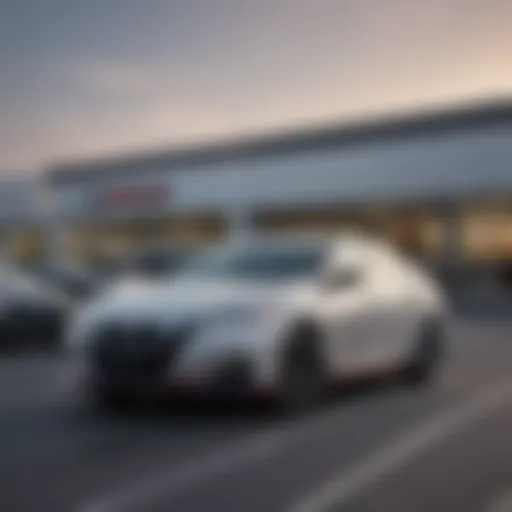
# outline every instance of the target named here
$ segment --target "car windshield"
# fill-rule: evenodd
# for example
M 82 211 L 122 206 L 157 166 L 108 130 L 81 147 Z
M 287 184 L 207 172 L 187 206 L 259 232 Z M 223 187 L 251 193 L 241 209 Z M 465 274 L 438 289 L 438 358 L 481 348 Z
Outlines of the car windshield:
M 135 272 L 150 277 L 159 277 L 171 274 L 177 270 L 189 260 L 190 252 L 177 250 L 175 251 L 149 251 L 145 253 L 139 253 L 131 257 L 126 264 L 126 270 L 129 272 Z
M 261 245 L 251 244 L 213 250 L 195 258 L 182 268 L 181 275 L 189 277 L 233 278 L 238 279 L 263 279 L 267 280 L 308 278 L 314 276 L 324 259 L 325 247 L 318 244 L 259 244 Z

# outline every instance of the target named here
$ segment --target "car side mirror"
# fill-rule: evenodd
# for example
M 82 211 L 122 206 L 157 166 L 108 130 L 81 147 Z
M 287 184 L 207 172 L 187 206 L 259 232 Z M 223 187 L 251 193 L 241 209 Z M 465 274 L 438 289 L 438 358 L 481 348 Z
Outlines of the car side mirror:
M 360 283 L 360 273 L 354 269 L 340 269 L 338 270 L 331 270 L 326 272 L 321 276 L 320 283 L 323 290 L 330 292 L 336 292 L 349 291 L 355 289 Z

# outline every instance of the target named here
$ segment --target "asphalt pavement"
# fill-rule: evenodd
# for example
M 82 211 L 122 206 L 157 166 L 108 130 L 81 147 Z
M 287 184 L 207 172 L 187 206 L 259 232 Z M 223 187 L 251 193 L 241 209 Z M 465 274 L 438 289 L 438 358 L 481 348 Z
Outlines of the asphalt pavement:
M 10 355 L 0 359 L 0 511 L 5 512 L 109 512 L 134 511 L 213 512 L 301 512 L 362 511 L 512 512 L 512 322 L 463 318 L 453 322 L 447 360 L 430 386 L 411 390 L 389 382 L 372 382 L 347 390 L 316 411 L 294 419 L 284 419 L 257 408 L 187 408 L 111 416 L 95 412 L 72 399 L 59 380 L 60 358 L 52 355 Z

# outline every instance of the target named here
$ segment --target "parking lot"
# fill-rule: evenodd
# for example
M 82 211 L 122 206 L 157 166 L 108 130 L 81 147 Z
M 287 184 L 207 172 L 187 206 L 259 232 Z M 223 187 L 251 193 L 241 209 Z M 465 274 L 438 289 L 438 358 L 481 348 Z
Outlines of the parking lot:
M 512 487 L 512 456 L 509 436 L 512 406 L 512 343 L 512 324 L 504 320 L 458 318 L 452 325 L 449 358 L 431 387 L 415 390 L 372 383 L 345 391 L 316 412 L 288 421 L 256 408 L 219 410 L 193 407 L 118 416 L 100 415 L 75 402 L 59 381 L 60 356 L 48 354 L 5 355 L 0 362 L 0 509 L 7 511 L 164 511 L 278 511 L 377 510 L 402 511 L 501 510 Z

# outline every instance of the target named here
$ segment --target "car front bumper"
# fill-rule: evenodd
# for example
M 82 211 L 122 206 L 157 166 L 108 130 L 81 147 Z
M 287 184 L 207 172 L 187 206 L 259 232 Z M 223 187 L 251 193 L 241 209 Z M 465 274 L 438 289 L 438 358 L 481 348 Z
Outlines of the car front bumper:
M 207 339 L 185 323 L 172 329 L 162 329 L 152 322 L 144 323 L 137 322 L 131 323 L 110 320 L 98 328 L 86 344 L 71 345 L 68 360 L 67 380 L 70 387 L 88 393 L 108 391 L 137 395 L 174 395 L 226 397 L 243 397 L 267 395 L 271 392 L 273 377 L 271 372 L 274 352 L 269 344 L 258 342 L 257 333 L 247 332 L 215 333 L 209 332 Z
M 91 395 L 109 393 L 142 398 L 185 398 L 258 399 L 272 396 L 272 388 L 259 381 L 256 376 L 256 370 L 252 361 L 246 358 L 234 357 L 220 361 L 203 374 L 175 374 L 172 370 L 163 374 L 150 376 L 127 372 L 120 373 L 102 371 L 83 364 L 69 364 L 66 373 L 67 387 L 75 393 L 83 395 Z

